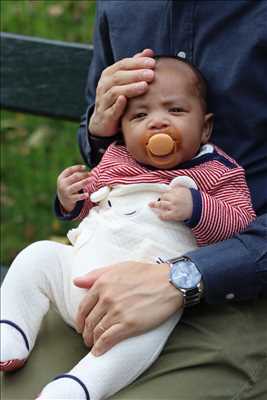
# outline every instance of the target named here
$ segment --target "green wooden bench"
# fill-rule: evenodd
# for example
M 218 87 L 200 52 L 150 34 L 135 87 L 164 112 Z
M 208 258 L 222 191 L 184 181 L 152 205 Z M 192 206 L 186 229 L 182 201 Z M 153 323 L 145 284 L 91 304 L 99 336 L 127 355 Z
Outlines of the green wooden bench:
M 84 97 L 89 63 L 92 57 L 93 47 L 88 45 L 55 41 L 32 37 L 17 35 L 3 32 L 0 34 L 1 42 L 1 90 L 0 103 L 2 108 L 15 111 L 23 112 L 68 120 L 79 121 L 80 117 L 85 110 Z
M 93 50 L 92 46 L 80 44 L 49 40 L 6 33 L 1 33 L 0 37 L 1 41 L 1 93 L 0 100 L 1 108 L 9 110 L 75 121 L 79 121 L 85 110 L 85 91 L 88 69 Z M 35 399 L 44 385 L 57 375 L 70 369 L 87 351 L 80 336 L 72 329 L 64 324 L 55 312 L 50 311 L 44 321 L 35 347 L 27 363 L 21 370 L 7 374 L 1 373 L 1 400 L 14 399 L 26 400 Z

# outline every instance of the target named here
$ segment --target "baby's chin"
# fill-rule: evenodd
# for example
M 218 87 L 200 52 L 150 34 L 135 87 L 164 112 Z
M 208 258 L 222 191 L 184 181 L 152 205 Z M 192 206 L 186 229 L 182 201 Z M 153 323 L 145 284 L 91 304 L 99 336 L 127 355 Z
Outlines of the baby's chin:
M 175 154 L 170 155 L 162 157 L 152 155 L 148 156 L 145 160 L 141 161 L 142 164 L 148 167 L 151 167 L 156 169 L 160 169 L 164 170 L 173 169 L 179 165 L 180 164 L 179 159 Z

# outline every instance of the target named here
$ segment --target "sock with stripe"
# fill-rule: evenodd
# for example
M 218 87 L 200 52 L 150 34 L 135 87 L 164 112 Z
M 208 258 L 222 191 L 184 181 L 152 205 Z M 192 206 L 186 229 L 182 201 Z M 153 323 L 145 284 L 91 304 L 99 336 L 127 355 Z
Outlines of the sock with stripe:
M 22 367 L 26 361 L 29 354 L 29 345 L 28 340 L 25 334 L 21 328 L 16 324 L 11 321 L 7 320 L 0 320 L 1 338 L 1 354 L 0 371 L 12 371 Z
M 66 399 L 79 400 L 77 399 L 84 400 L 90 400 L 89 393 L 84 383 L 80 379 L 73 375 L 69 374 L 64 374 L 57 377 L 45 387 L 41 394 L 39 395 L 38 400 L 63 399 L 68 400 Z
M 98 357 L 94 356 L 91 352 L 85 356 L 67 373 L 58 377 L 47 385 L 45 386 L 40 395 L 39 400 L 46 400 L 57 399 L 74 400 L 78 399 L 85 400 L 99 400 L 108 398 L 112 395 L 131 383 L 154 362 L 159 355 L 169 335 L 182 314 L 177 313 L 156 329 L 150 331 L 144 334 L 129 338 L 121 342 L 105 353 Z

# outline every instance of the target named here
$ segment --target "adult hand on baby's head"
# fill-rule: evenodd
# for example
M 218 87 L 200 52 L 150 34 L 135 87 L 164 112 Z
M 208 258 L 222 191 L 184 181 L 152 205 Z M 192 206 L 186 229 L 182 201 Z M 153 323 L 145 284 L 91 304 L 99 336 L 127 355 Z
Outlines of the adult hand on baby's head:
M 193 202 L 192 195 L 190 190 L 184 186 L 180 186 L 176 185 L 175 188 L 170 189 L 163 193 L 158 201 L 149 202 L 149 206 L 156 211 L 158 215 L 161 220 L 170 221 L 184 221 L 192 217 L 193 209 Z
M 118 132 L 120 119 L 123 114 L 127 104 L 127 98 L 134 97 L 144 93 L 147 89 L 148 83 L 152 81 L 154 77 L 153 69 L 156 61 L 151 58 L 154 54 L 151 49 L 146 49 L 131 58 L 126 58 L 121 60 L 106 68 L 102 73 L 96 91 L 95 108 L 88 127 L 91 134 L 97 136 L 113 136 Z
M 77 201 L 84 200 L 88 198 L 88 192 L 79 193 L 84 187 L 88 182 L 90 172 L 85 171 L 85 166 L 81 165 L 76 165 L 65 169 L 61 173 L 58 177 L 57 182 L 57 195 L 61 205 L 65 211 L 69 212 L 73 210 L 75 206 Z

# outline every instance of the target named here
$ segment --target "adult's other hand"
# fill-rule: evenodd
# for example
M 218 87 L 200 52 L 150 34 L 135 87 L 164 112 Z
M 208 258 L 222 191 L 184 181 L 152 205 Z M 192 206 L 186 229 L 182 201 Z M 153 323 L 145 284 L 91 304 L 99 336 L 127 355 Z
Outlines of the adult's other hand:
M 146 49 L 131 58 L 125 58 L 108 67 L 102 72 L 96 91 L 95 108 L 89 123 L 89 130 L 92 135 L 97 136 L 113 136 L 118 132 L 120 119 L 127 105 L 127 98 L 135 97 L 144 93 L 148 87 L 148 83 L 152 81 L 154 77 L 154 73 L 153 69 L 156 61 L 152 58 L 155 53 L 150 49 Z
M 96 270 L 74 280 L 76 286 L 90 289 L 80 305 L 76 321 L 77 331 L 83 334 L 85 344 L 89 347 L 93 346 L 92 353 L 97 356 L 102 354 L 124 339 L 141 334 L 161 324 L 175 312 L 183 307 L 183 298 L 168 280 L 169 264 L 155 264 L 136 262 L 124 262 Z

